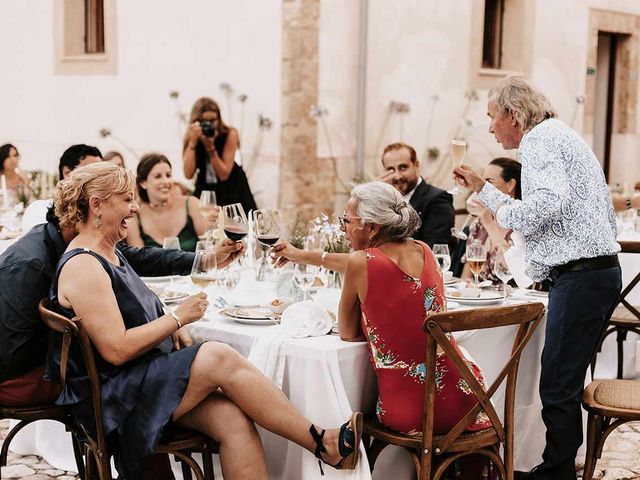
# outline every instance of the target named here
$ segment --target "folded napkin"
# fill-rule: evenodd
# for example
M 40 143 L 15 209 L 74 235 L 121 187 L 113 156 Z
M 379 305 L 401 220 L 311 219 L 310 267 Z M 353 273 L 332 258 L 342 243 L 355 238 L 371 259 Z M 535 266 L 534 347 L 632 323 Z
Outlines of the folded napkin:
M 524 245 L 525 241 L 523 235 L 519 232 L 513 231 L 511 235 L 513 246 L 504 253 L 504 257 L 516 283 L 521 288 L 528 288 L 533 282 L 525 272 L 526 265 L 524 259 Z
M 312 301 L 306 301 L 292 304 L 283 312 L 280 325 L 268 327 L 262 336 L 254 343 L 248 358 L 261 372 L 281 388 L 283 383 L 285 359 L 282 346 L 285 341 L 292 339 L 324 335 L 330 332 L 332 325 L 332 320 L 326 311 Z

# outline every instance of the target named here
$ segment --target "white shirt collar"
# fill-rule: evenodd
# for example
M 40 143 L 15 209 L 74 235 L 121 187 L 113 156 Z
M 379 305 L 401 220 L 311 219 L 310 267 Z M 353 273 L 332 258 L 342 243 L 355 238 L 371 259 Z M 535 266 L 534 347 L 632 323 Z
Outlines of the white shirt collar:
M 418 180 L 415 187 L 409 192 L 407 194 L 403 195 L 403 199 L 408 203 L 409 203 L 417 188 L 422 182 L 423 180 L 421 176 L 419 176 Z

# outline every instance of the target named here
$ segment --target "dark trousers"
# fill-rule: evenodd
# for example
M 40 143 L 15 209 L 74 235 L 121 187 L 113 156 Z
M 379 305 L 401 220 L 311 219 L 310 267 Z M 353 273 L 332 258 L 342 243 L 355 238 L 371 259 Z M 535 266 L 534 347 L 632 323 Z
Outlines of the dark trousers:
M 621 271 L 619 267 L 605 269 L 562 273 L 555 278 L 550 290 L 547 317 L 545 344 L 542 356 L 542 366 L 540 382 L 540 394 L 543 407 L 542 417 L 546 427 L 546 445 L 543 455 L 543 463 L 534 470 L 536 480 L 575 480 L 575 456 L 582 442 L 582 419 L 581 402 L 586 373 L 598 341 L 617 303 L 621 288 Z

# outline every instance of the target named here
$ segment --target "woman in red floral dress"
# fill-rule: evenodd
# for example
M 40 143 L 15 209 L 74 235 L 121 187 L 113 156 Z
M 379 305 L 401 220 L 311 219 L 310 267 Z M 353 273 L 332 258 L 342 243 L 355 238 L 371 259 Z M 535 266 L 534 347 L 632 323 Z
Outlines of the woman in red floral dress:
M 356 252 L 348 259 L 339 312 L 339 326 L 341 338 L 345 340 L 367 340 L 378 381 L 379 393 L 376 412 L 379 420 L 391 429 L 408 434 L 422 433 L 422 422 L 426 373 L 425 363 L 426 335 L 422 329 L 423 322 L 428 316 L 445 310 L 442 279 L 431 251 L 427 245 L 409 238 L 419 225 L 420 220 L 417 214 L 391 185 L 380 182 L 371 182 L 354 188 L 341 221 Z M 478 401 L 450 360 L 442 351 L 438 351 L 436 362 L 436 391 L 434 429 L 435 433 L 447 433 Z M 482 411 L 467 430 L 479 430 L 491 426 L 488 419 Z M 484 385 L 484 379 L 479 368 L 467 358 L 479 382 Z

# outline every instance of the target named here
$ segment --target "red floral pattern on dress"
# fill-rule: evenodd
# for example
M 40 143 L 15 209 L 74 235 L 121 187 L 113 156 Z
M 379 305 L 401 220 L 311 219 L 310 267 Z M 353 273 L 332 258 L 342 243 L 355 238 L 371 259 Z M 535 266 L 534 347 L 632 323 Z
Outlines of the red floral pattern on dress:
M 378 378 L 379 396 L 375 411 L 379 420 L 391 428 L 405 433 L 414 434 L 422 432 L 422 422 L 424 395 L 427 371 L 424 361 L 426 346 L 426 335 L 422 330 L 423 321 L 431 315 L 445 310 L 442 280 L 431 252 L 426 245 L 422 244 L 425 252 L 423 272 L 419 278 L 408 276 L 379 249 L 367 249 L 368 293 L 362 309 L 362 328 L 368 342 L 371 362 Z M 436 411 L 434 426 L 436 433 L 447 433 L 478 401 L 449 358 L 441 351 L 437 354 L 435 371 L 436 397 Z M 478 430 L 491 426 L 486 415 L 480 414 L 467 430 Z M 479 368 L 467 358 L 467 362 L 480 384 L 485 387 L 484 378 Z M 456 349 L 455 340 L 449 336 Z

